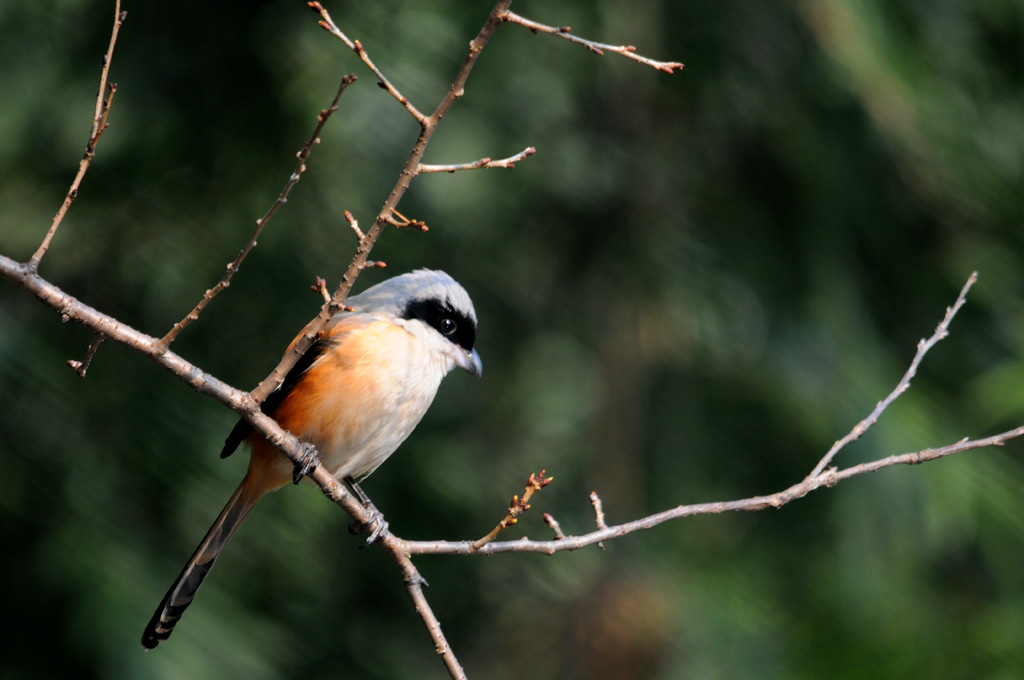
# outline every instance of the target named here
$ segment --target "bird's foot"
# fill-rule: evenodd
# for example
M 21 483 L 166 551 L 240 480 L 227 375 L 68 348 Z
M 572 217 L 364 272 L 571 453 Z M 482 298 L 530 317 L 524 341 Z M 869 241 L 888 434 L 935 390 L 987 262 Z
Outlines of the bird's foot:
M 364 549 L 381 539 L 389 532 L 389 525 L 380 512 L 371 506 L 368 510 L 370 516 L 365 523 L 354 521 L 350 526 L 350 532 L 354 534 L 362 533 L 366 531 L 370 532 L 365 542 L 359 548 Z
M 301 457 L 299 462 L 295 464 L 293 474 L 293 484 L 298 484 L 305 477 L 313 472 L 319 465 L 319 461 L 316 449 L 312 444 L 307 443 L 303 443 Z
M 346 476 L 345 481 L 364 508 L 368 515 L 367 521 L 363 522 L 356 520 L 349 525 L 349 532 L 354 535 L 369 532 L 367 539 L 359 549 L 363 549 L 383 538 L 389 532 L 389 525 L 382 514 L 376 507 L 354 479 Z

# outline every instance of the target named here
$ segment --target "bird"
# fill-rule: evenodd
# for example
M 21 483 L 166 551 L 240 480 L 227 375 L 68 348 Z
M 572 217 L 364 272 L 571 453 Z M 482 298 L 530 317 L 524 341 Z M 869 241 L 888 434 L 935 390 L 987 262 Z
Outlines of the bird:
M 319 464 L 340 481 L 345 481 L 366 502 L 356 482 L 366 478 L 402 444 L 428 410 L 444 377 L 456 366 L 479 378 L 482 374 L 482 362 L 474 346 L 478 322 L 472 302 L 464 288 L 443 271 L 421 269 L 387 279 L 346 300 L 346 309 L 335 314 L 287 375 L 279 388 L 264 401 L 260 408 L 301 441 L 316 448 Z M 249 466 L 243 479 L 163 599 L 143 633 L 142 644 L 149 651 L 168 638 L 230 538 L 261 497 L 290 483 L 298 468 L 242 418 L 227 437 L 220 458 L 228 457 L 244 441 L 250 450 Z

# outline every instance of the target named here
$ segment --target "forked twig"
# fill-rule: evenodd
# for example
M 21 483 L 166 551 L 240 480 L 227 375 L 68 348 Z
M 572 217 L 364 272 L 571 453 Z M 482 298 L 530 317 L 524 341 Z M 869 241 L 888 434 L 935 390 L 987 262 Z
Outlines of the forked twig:
M 75 360 L 68 360 L 67 363 L 76 373 L 80 378 L 84 378 L 94 356 L 100 345 L 104 339 L 102 335 L 97 334 L 91 343 L 84 357 L 81 361 Z
M 848 444 L 855 441 L 873 425 L 890 404 L 908 389 L 911 381 L 925 355 L 932 347 L 947 336 L 949 324 L 965 302 L 967 294 L 977 280 L 978 272 L 972 272 L 953 305 L 947 308 L 944 317 L 930 338 L 919 340 L 916 353 L 908 369 L 892 392 L 884 399 L 878 403 L 873 411 L 853 428 L 850 433 L 834 443 L 827 453 L 821 459 L 808 476 L 810 478 L 818 476 L 831 462 L 837 453 Z
M 396 209 L 412 181 L 421 171 L 421 162 L 428 144 L 441 120 L 456 101 L 464 95 L 466 83 L 482 51 L 488 43 L 499 25 L 505 22 L 521 23 L 526 20 L 508 11 L 511 0 L 497 0 L 482 28 L 470 43 L 468 51 L 447 92 L 430 115 L 426 116 L 398 90 L 375 64 L 359 41 L 350 39 L 337 25 L 322 4 L 314 0 L 306 4 L 320 17 L 319 25 L 342 42 L 357 55 L 378 79 L 378 84 L 403 106 L 422 127 L 404 169 L 373 224 L 361 237 L 355 254 L 332 297 L 274 369 L 250 394 L 258 404 L 281 384 L 287 372 L 312 343 L 336 310 L 340 308 L 359 274 L 365 266 L 370 252 L 384 227 L 390 224 L 397 226 L 426 226 L 419 223 L 412 225 L 395 223 Z M 572 37 L 572 40 L 586 44 L 600 54 L 603 48 L 621 52 L 633 58 L 670 72 L 683 66 L 674 62 L 656 62 L 629 54 L 633 49 L 628 46 L 608 46 Z M 534 30 L 543 30 L 548 27 L 530 22 Z M 506 160 L 509 168 L 518 158 L 512 157 Z M 499 160 L 494 167 L 503 167 Z M 525 150 L 522 157 L 531 155 Z
M 910 367 L 897 387 L 871 414 L 833 447 L 804 480 L 776 493 L 733 501 L 684 505 L 619 525 L 604 526 L 604 513 L 596 494 L 590 495 L 599 529 L 582 535 L 566 536 L 552 519 L 544 518 L 557 534 L 554 540 L 543 541 L 523 539 L 503 542 L 493 541 L 478 547 L 474 541 L 401 541 L 402 549 L 409 554 L 458 554 L 471 553 L 485 555 L 508 552 L 537 552 L 545 554 L 578 549 L 639 531 L 652 528 L 670 520 L 699 515 L 738 511 L 754 511 L 780 507 L 800 498 L 817 489 L 832 486 L 846 479 L 894 466 L 919 464 L 970 450 L 1002 445 L 1011 440 L 1024 436 L 1024 426 L 982 439 L 973 440 L 964 438 L 950 445 L 891 456 L 842 469 L 827 468 L 841 446 L 854 440 L 870 426 L 893 400 L 907 388 L 926 352 L 947 335 L 950 322 L 964 303 L 967 293 L 978 278 L 973 272 L 952 307 L 947 308 L 945 316 L 929 339 L 921 341 Z
M 541 469 L 540 473 L 532 474 L 528 478 L 522 498 L 514 494 L 506 516 L 496 526 L 492 531 L 472 544 L 472 549 L 477 550 L 493 540 L 503 530 L 517 523 L 519 515 L 531 508 L 529 501 L 533 494 L 548 485 L 554 478 L 545 476 L 546 471 Z
M 399 539 L 402 550 L 411 555 L 426 554 L 468 554 L 487 555 L 518 552 L 532 552 L 550 555 L 559 552 L 576 550 L 636 532 L 653 528 L 665 522 L 686 517 L 741 511 L 756 511 L 781 507 L 822 487 L 831 487 L 847 479 L 897 465 L 915 465 L 971 450 L 1003 445 L 1009 441 L 1024 436 L 1024 425 L 993 436 L 977 440 L 963 439 L 948 446 L 895 455 L 840 470 L 830 469 L 777 493 L 733 501 L 685 505 L 629 522 L 580 535 L 564 535 L 548 541 L 524 539 L 500 542 L 494 541 L 474 551 L 472 541 L 415 541 Z

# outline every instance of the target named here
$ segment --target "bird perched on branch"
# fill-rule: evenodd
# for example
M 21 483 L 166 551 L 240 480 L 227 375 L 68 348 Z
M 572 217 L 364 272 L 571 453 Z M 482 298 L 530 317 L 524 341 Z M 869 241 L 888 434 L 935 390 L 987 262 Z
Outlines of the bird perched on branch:
M 288 374 L 279 389 L 264 402 L 261 409 L 299 439 L 316 447 L 320 464 L 337 479 L 352 483 L 369 475 L 409 436 L 432 402 L 443 377 L 457 366 L 478 377 L 482 374 L 482 362 L 474 349 L 477 321 L 470 297 L 456 281 L 441 271 L 419 270 L 386 280 L 345 301 L 352 311 L 338 312 Z M 252 451 L 246 475 L 162 601 L 143 634 L 142 643 L 148 650 L 168 638 L 230 537 L 262 496 L 291 482 L 295 466 L 247 422 L 241 419 L 226 439 L 221 458 L 230 455 L 244 440 Z

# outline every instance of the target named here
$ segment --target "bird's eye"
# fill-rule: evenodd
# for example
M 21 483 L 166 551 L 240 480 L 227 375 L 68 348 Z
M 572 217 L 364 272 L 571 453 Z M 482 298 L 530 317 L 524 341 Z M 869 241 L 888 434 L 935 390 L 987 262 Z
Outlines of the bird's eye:
M 440 329 L 441 333 L 445 336 L 449 336 L 453 334 L 457 330 L 457 325 L 455 321 L 449 318 L 442 318 L 440 322 Z

